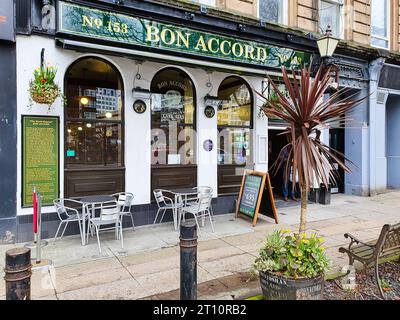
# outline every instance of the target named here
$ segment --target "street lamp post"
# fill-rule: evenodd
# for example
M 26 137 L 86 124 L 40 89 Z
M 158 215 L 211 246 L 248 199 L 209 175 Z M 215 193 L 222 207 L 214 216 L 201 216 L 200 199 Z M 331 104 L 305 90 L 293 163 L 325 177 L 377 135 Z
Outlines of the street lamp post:
M 339 69 L 332 59 L 334 53 L 340 40 L 332 36 L 332 31 L 330 26 L 328 25 L 324 35 L 317 40 L 317 43 L 321 59 L 321 63 L 324 68 L 325 73 L 330 69 L 335 72 L 336 76 L 336 83 L 340 82 L 339 81 Z

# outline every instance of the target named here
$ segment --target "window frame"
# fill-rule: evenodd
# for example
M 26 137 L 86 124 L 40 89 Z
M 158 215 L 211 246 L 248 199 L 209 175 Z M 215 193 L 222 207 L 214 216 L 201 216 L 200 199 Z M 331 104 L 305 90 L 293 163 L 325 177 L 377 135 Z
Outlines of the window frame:
M 216 113 L 217 119 L 217 131 L 218 137 L 217 146 L 218 150 L 220 146 L 219 144 L 220 132 L 225 129 L 244 129 L 249 130 L 250 140 L 250 158 L 254 160 L 255 159 L 254 154 L 254 149 L 253 144 L 254 138 L 254 134 L 252 131 L 254 127 L 254 95 L 252 90 L 249 84 L 246 80 L 241 77 L 235 75 L 231 75 L 224 78 L 219 84 L 217 92 L 217 97 L 221 86 L 223 82 L 231 78 L 237 79 L 243 82 L 246 86 L 250 94 L 250 125 L 218 125 L 218 112 L 219 112 L 218 108 Z M 241 165 L 232 163 L 233 164 L 219 164 L 217 159 L 217 166 L 237 166 L 239 167 L 246 166 L 246 164 Z M 219 155 L 217 151 L 217 158 Z
M 64 166 L 65 170 L 84 169 L 125 169 L 125 88 L 123 78 L 120 72 L 113 63 L 103 58 L 95 56 L 86 56 L 76 59 L 67 69 L 64 78 L 64 94 L 66 93 L 68 80 L 69 71 L 77 64 L 83 60 L 92 59 L 100 60 L 110 66 L 114 72 L 118 75 L 121 85 L 121 105 L 120 118 L 119 120 L 107 119 L 98 119 L 80 118 L 68 117 L 68 111 L 66 105 L 64 109 Z M 68 128 L 67 123 L 82 123 L 84 126 L 88 123 L 100 123 L 121 124 L 121 164 L 114 165 L 96 164 L 93 165 L 89 164 L 68 164 L 66 152 L 68 150 L 67 145 Z M 68 104 L 68 96 L 66 96 L 67 102 Z
M 197 123 L 197 92 L 195 84 L 191 76 L 184 70 L 177 67 L 171 66 L 167 66 L 157 71 L 153 76 L 150 82 L 150 91 L 152 95 L 153 93 L 151 90 L 153 81 L 160 73 L 165 72 L 169 70 L 175 70 L 184 73 L 190 80 L 192 85 L 193 95 L 193 124 L 187 124 L 183 123 L 181 124 L 177 124 L 177 128 L 181 129 L 185 129 L 189 126 L 195 132 L 194 136 L 193 147 L 194 156 L 193 159 L 194 163 L 190 164 L 167 164 L 169 163 L 163 164 L 151 164 L 152 168 L 179 167 L 183 167 L 197 166 L 198 162 L 198 152 L 197 148 L 198 146 Z M 152 110 L 150 110 L 150 130 L 156 129 L 160 129 L 162 127 L 156 127 L 158 128 L 153 127 L 153 119 Z M 149 151 L 152 152 L 152 150 Z M 167 157 L 168 158 L 168 152 Z
M 289 0 L 279 0 L 281 3 L 282 8 L 281 15 L 277 24 L 288 25 L 289 15 Z M 276 24 L 276 23 L 265 20 L 260 18 L 260 6 L 261 2 L 260 0 L 258 1 L 257 10 L 257 17 L 259 20 L 263 20 L 267 22 L 267 23 Z M 269 0 L 265 0 L 263 1 L 267 1 Z
M 391 19 L 391 4 L 390 0 L 385 0 L 387 4 L 386 13 L 386 21 L 387 37 L 383 37 L 378 35 L 373 35 L 373 29 L 372 18 L 371 20 L 370 35 L 371 39 L 370 43 L 372 47 L 378 48 L 386 50 L 390 50 L 391 42 L 391 27 L 390 23 Z M 374 38 L 380 40 L 388 41 L 387 42 L 387 47 L 383 47 L 378 45 L 374 45 L 372 42 L 373 37 Z M 372 1 L 371 3 L 371 10 L 372 8 Z M 377 1 L 375 0 L 370 0 L 373 1 Z
M 343 16 L 344 8 L 344 0 L 320 0 L 319 5 L 319 26 L 321 33 L 325 32 L 322 27 L 321 24 L 321 3 L 324 2 L 328 3 L 332 5 L 337 5 L 339 8 L 339 15 L 337 19 L 338 33 L 338 38 L 343 39 L 344 37 L 344 27 L 343 29 L 344 23 L 344 14 Z

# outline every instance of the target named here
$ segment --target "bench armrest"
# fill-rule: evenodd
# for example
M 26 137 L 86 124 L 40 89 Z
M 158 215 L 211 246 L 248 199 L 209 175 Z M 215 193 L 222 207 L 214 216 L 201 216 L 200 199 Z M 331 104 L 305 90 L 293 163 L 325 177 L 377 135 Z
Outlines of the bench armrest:
M 348 233 L 345 233 L 344 236 L 346 238 L 350 238 L 351 241 L 348 248 L 350 251 L 350 249 L 354 243 L 357 244 L 362 244 L 368 246 L 372 248 L 376 246 L 375 245 L 369 244 L 363 241 Z

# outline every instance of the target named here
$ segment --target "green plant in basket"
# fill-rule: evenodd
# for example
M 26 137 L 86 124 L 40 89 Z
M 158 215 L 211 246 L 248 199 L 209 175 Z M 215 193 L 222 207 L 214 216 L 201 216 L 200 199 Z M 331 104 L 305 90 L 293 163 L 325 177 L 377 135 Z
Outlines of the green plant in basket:
M 253 264 L 252 271 L 271 272 L 289 278 L 297 279 L 300 278 L 312 278 L 325 273 L 329 266 L 330 262 L 326 255 L 323 245 L 323 239 L 315 234 L 308 235 L 304 233 L 290 235 L 290 230 L 276 230 L 267 237 L 262 247 L 259 251 L 259 255 Z
M 29 106 L 32 106 L 34 101 L 39 104 L 47 104 L 50 108 L 57 98 L 61 98 L 65 103 L 65 99 L 61 92 L 59 86 L 55 82 L 55 77 L 57 72 L 57 68 L 50 66 L 43 66 L 43 67 L 35 69 L 33 73 L 33 78 L 29 84 L 29 89 L 30 97 Z

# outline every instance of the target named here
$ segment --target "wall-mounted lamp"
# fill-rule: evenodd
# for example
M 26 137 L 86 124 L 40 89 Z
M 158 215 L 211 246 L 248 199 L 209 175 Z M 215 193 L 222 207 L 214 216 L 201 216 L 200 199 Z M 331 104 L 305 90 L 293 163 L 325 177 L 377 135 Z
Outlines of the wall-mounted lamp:
M 195 15 L 193 14 L 195 13 L 189 12 L 185 12 L 185 19 L 189 20 L 193 20 Z
M 239 24 L 238 23 L 237 28 L 240 32 L 244 32 L 246 28 L 245 29 L 245 25 L 241 24 Z
M 324 35 L 317 40 L 317 43 L 319 51 L 321 58 L 329 58 L 333 56 L 334 52 L 335 51 L 340 40 L 332 36 L 332 31 L 330 26 L 328 25 Z

